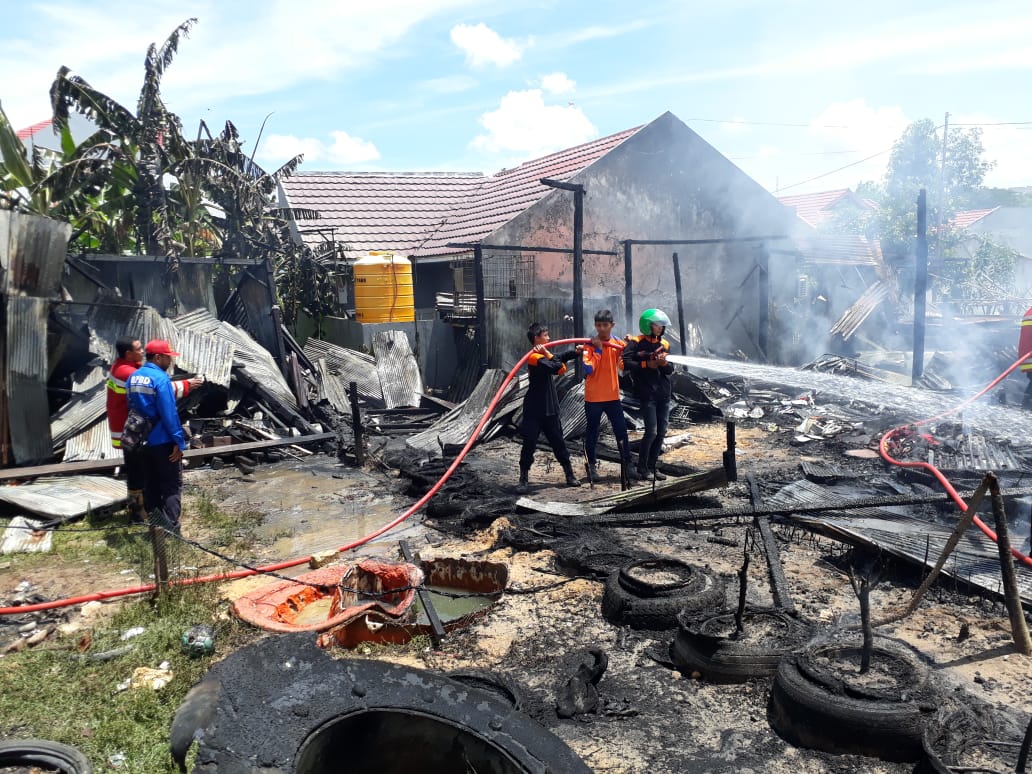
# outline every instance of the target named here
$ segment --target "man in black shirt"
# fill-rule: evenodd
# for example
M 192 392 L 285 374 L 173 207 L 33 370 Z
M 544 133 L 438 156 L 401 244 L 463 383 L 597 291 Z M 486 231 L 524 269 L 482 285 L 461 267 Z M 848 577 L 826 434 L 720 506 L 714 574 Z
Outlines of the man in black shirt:
M 566 363 L 579 357 L 579 348 L 558 355 L 550 352 L 546 346 L 550 340 L 548 329 L 540 323 L 532 323 L 527 332 L 528 339 L 534 346 L 527 360 L 529 379 L 529 387 L 524 400 L 521 430 L 523 442 L 520 458 L 520 474 L 517 492 L 524 493 L 528 490 L 529 471 L 534 459 L 534 452 L 540 432 L 544 432 L 565 474 L 566 486 L 580 486 L 580 482 L 574 475 L 568 450 L 565 443 L 559 416 L 559 402 L 553 377 L 566 373 Z

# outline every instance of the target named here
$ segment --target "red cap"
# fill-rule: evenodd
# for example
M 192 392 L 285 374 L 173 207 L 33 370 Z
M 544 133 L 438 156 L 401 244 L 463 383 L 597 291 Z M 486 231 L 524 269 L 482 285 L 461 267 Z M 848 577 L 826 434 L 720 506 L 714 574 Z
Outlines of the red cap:
M 145 351 L 147 355 L 161 354 L 177 357 L 181 354 L 172 350 L 168 341 L 166 340 L 151 340 L 146 344 Z

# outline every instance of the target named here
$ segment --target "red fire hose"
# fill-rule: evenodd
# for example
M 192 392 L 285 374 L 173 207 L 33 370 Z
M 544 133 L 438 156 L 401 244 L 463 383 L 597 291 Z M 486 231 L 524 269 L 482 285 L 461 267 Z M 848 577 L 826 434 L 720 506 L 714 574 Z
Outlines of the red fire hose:
M 454 472 L 475 443 L 510 383 L 531 354 L 532 350 L 526 353 L 509 372 L 484 412 L 480 421 L 461 451 L 434 486 L 407 510 L 390 522 L 368 534 L 337 549 L 338 554 L 361 546 L 397 526 L 422 509 L 441 488 Z M 154 591 L 157 584 L 150 584 L 114 590 L 103 591 L 35 604 L 0 608 L 0 615 L 13 615 L 63 607 Z M 275 572 L 307 563 L 311 557 L 303 557 L 260 567 L 173 581 L 169 585 L 186 586 L 210 582 L 243 578 L 266 572 Z M 545 346 L 590 343 L 590 338 L 555 340 Z
M 903 467 L 925 469 L 937 479 L 949 496 L 963 512 L 968 511 L 968 506 L 943 474 L 931 463 L 915 461 L 904 462 L 892 457 L 888 450 L 888 446 L 893 437 L 907 428 L 915 428 L 935 421 L 952 414 L 979 398 L 998 384 L 1025 361 L 1032 357 L 1032 351 L 1023 355 L 1006 370 L 979 392 L 945 412 L 933 417 L 914 423 L 897 427 L 884 434 L 879 445 L 879 452 L 884 459 L 891 464 Z M 972 522 L 992 541 L 997 542 L 997 535 L 976 515 Z M 1027 566 L 1032 566 L 1032 558 L 1011 547 L 1012 555 Z

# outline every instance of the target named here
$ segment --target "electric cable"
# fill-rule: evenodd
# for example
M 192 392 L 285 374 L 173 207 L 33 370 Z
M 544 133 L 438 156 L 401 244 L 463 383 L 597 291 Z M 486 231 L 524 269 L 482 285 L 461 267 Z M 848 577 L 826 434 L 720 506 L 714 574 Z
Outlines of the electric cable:
M 366 535 L 338 548 L 337 553 L 349 551 L 368 543 L 399 525 L 424 507 L 440 490 L 475 444 L 506 390 L 534 350 L 530 350 L 522 356 L 509 372 L 486 408 L 478 424 L 461 450 L 436 483 L 415 503 L 394 519 Z M 33 604 L 0 608 L 0 615 L 16 615 L 151 592 L 157 588 L 156 582 L 119 589 L 94 592 L 77 596 Z M 308 563 L 311 557 L 305 556 L 258 567 L 171 581 L 167 585 L 176 587 L 243 578 L 265 573 L 275 572 Z M 547 347 L 570 344 L 588 344 L 592 340 L 587 338 L 573 338 L 548 342 Z M 616 348 L 620 346 L 606 342 L 606 346 Z

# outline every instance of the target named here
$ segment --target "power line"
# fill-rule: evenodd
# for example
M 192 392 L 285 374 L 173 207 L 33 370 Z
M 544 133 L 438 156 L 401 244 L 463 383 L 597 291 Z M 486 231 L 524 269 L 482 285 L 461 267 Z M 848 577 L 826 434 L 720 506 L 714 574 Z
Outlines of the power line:
M 818 180 L 844 170 L 881 156 L 892 151 L 893 146 L 886 149 L 859 160 L 835 169 L 786 186 L 780 187 L 776 189 L 776 193 L 806 184 L 813 181 Z
M 847 129 L 851 127 L 845 125 L 818 125 L 810 123 L 773 122 L 757 121 L 751 121 L 735 119 L 730 120 L 722 119 L 696 118 L 683 119 L 686 123 L 692 121 L 696 122 L 715 123 L 738 125 L 791 127 L 802 128 L 828 128 Z

